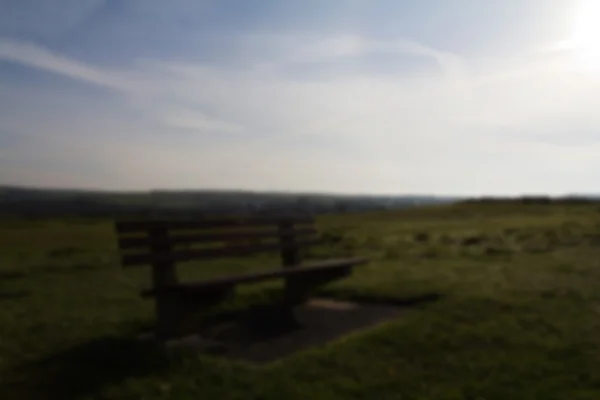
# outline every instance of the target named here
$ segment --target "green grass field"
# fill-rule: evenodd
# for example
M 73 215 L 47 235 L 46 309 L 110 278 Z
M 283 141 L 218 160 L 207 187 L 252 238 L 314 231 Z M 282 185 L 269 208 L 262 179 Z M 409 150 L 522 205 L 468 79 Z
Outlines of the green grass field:
M 357 254 L 371 257 L 371 263 L 347 279 L 324 288 L 323 293 L 343 298 L 372 297 L 404 300 L 427 293 L 439 293 L 440 301 L 408 309 L 403 317 L 261 367 L 188 352 L 165 355 L 157 349 L 146 347 L 131 339 L 135 330 L 153 320 L 152 302 L 140 299 L 139 290 L 149 283 L 145 268 L 125 270 L 119 267 L 111 221 L 80 220 L 0 221 L 0 399 L 264 399 L 600 399 L 600 208 L 596 205 L 485 205 L 477 204 L 433 207 L 382 213 L 320 217 L 318 225 L 327 244 L 315 250 L 313 255 Z M 277 265 L 276 258 L 260 257 L 184 267 L 185 280 Z M 246 288 L 228 307 L 241 307 L 260 300 L 278 287 L 271 284 Z

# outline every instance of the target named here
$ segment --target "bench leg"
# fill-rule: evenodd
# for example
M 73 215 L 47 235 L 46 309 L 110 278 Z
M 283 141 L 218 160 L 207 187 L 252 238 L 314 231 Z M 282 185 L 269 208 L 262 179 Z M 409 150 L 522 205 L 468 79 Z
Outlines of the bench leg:
M 292 306 L 300 304 L 306 301 L 310 288 L 306 281 L 301 279 L 287 278 L 285 282 L 284 293 L 284 297 L 286 305 Z
M 293 304 L 302 304 L 307 300 L 311 292 L 316 288 L 349 275 L 352 269 L 351 267 L 336 269 L 325 271 L 315 271 L 310 274 L 291 277 L 286 278 L 285 285 L 285 295 L 286 303 Z
M 156 333 L 159 338 L 166 339 L 177 336 L 180 332 L 187 313 L 186 309 L 177 296 L 173 294 L 163 294 L 158 296 L 157 296 L 155 305 L 156 311 Z
M 197 293 L 189 292 L 175 292 L 159 294 L 156 298 L 157 332 L 158 336 L 165 338 L 171 338 L 185 333 L 192 327 L 186 323 L 191 320 L 194 315 L 223 301 L 230 293 L 230 289 L 215 288 L 214 290 L 198 292 Z

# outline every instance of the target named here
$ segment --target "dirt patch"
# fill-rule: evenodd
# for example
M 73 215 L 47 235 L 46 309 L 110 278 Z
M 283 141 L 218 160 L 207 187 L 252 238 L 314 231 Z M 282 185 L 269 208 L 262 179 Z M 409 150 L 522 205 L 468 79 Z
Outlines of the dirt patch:
M 228 358 L 248 361 L 261 364 L 277 360 L 302 350 L 325 344 L 351 332 L 377 325 L 383 322 L 400 317 L 405 308 L 388 304 L 369 304 L 320 298 L 314 299 L 295 309 L 295 320 L 291 321 L 284 314 L 272 309 L 262 309 L 249 312 L 240 317 L 202 328 L 195 334 L 168 342 L 167 346 L 171 348 L 191 347 L 200 351 Z
M 315 298 L 310 300 L 307 304 L 309 307 L 318 308 L 322 308 L 332 310 L 351 310 L 360 307 L 359 303 L 354 302 L 344 301 L 334 299 L 320 298 Z

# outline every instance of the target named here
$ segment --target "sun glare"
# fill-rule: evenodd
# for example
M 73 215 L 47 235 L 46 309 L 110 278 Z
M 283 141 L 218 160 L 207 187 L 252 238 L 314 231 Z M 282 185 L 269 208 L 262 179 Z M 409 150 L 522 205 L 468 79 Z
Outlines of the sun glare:
M 568 46 L 573 52 L 574 61 L 577 68 L 582 71 L 593 72 L 600 72 L 600 0 L 584 0 L 580 1 L 573 25 L 571 37 L 567 40 Z

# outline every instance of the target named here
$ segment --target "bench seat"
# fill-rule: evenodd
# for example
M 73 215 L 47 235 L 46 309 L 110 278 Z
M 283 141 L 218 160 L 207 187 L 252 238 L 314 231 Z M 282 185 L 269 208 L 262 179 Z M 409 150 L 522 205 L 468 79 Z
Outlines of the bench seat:
M 311 276 L 318 277 L 327 277 L 329 273 L 333 278 L 342 277 L 348 275 L 352 272 L 352 267 L 369 262 L 364 258 L 342 258 L 340 259 L 330 259 L 323 261 L 318 261 L 308 262 L 301 265 L 283 268 L 275 270 L 257 272 L 195 282 L 187 283 L 179 283 L 157 288 L 146 290 L 142 292 L 142 297 L 154 297 L 160 294 L 171 293 L 176 292 L 185 293 L 220 290 L 227 289 L 243 283 L 250 283 L 263 281 L 286 277 L 296 276 L 308 278 Z

